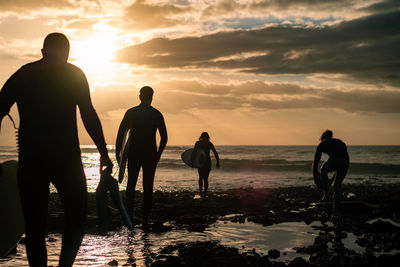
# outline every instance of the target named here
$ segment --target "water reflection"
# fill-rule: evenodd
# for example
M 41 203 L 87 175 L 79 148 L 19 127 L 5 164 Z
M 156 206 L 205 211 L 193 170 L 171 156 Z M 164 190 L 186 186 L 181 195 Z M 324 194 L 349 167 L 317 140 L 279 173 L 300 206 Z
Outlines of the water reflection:
M 254 248 L 256 252 L 264 255 L 272 248 L 280 250 L 283 253 L 280 260 L 289 260 L 299 256 L 306 256 L 296 253 L 292 248 L 296 246 L 304 246 L 311 245 L 318 232 L 308 225 L 302 222 L 288 223 L 283 223 L 265 227 L 259 224 L 248 222 L 244 223 L 235 223 L 227 221 L 218 221 L 217 223 L 208 228 L 203 232 L 192 232 L 181 229 L 176 229 L 161 233 L 145 232 L 140 228 L 136 228 L 132 231 L 125 229 L 115 232 L 110 232 L 109 236 L 87 235 L 86 234 L 75 262 L 74 266 L 104 266 L 113 261 L 117 261 L 119 266 L 136 264 L 136 266 L 148 266 L 156 257 L 160 257 L 160 251 L 167 246 L 182 243 L 195 242 L 218 241 L 221 245 L 236 247 L 242 252 Z M 48 242 L 49 265 L 56 266 L 61 245 L 61 234 L 49 234 L 49 238 L 54 242 Z M 0 264 L 4 263 L 10 266 L 28 266 L 25 251 L 23 245 L 18 245 L 18 254 L 9 257 L 8 259 L 0 260 Z

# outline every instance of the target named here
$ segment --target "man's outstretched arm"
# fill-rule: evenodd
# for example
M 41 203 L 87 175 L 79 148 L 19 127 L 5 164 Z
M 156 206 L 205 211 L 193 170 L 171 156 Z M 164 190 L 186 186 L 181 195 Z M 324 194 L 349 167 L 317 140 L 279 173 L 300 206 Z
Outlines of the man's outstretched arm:
M 216 159 L 216 166 L 218 169 L 220 165 L 219 162 L 219 156 L 213 144 L 211 147 L 211 149 L 213 152 Z
M 319 147 L 320 146 L 318 146 L 315 153 L 314 158 L 312 169 L 314 175 L 316 175 L 318 172 L 318 165 L 321 158 L 321 155 L 322 153 Z
M 109 157 L 107 147 L 106 149 L 106 144 L 100 120 L 94 108 L 91 103 L 89 104 L 79 106 L 81 117 L 84 124 L 85 128 L 95 144 L 100 153 L 100 160 L 101 172 L 104 166 L 111 174 L 113 165 Z
M 100 171 L 105 170 L 102 168 L 106 166 L 107 172 L 111 173 L 113 165 L 109 157 L 103 132 L 100 120 L 91 102 L 89 86 L 86 77 L 83 72 L 80 72 L 80 76 L 78 78 L 78 90 L 79 94 L 78 99 L 78 105 L 83 123 L 89 135 L 95 144 L 100 154 Z

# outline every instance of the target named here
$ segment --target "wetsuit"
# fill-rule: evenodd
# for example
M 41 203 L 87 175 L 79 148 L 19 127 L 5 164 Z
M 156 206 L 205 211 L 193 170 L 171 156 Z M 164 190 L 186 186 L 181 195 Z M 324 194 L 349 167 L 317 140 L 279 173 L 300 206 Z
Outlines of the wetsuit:
M 152 206 L 153 190 L 154 178 L 157 164 L 160 158 L 162 152 L 165 147 L 167 139 L 167 132 L 163 116 L 159 111 L 150 105 L 142 104 L 130 109 L 126 112 L 119 129 L 116 144 L 116 154 L 118 155 L 121 147 L 123 135 L 126 129 L 131 128 L 131 141 L 128 150 L 128 181 L 126 191 L 126 205 L 128 213 L 132 216 L 134 204 L 134 195 L 140 168 L 143 170 L 143 181 L 144 201 L 143 214 L 144 220 L 147 220 Z M 161 137 L 160 147 L 157 152 L 156 137 L 157 128 Z
M 200 168 L 198 168 L 199 180 L 199 189 L 201 193 L 203 190 L 203 183 L 204 185 L 204 192 L 207 192 L 208 188 L 208 180 L 209 174 L 211 170 L 211 165 L 210 150 L 212 150 L 216 156 L 218 162 L 218 155 L 213 144 L 210 141 L 206 140 L 200 140 L 202 141 L 197 141 L 195 144 L 194 150 L 198 149 L 198 148 L 202 149 L 205 153 L 206 155 L 206 159 L 204 165 Z
M 335 138 L 326 138 L 319 144 L 316 150 L 315 157 L 319 159 L 322 153 L 325 153 L 329 155 L 328 160 L 322 165 L 321 170 L 321 182 L 322 188 L 326 191 L 328 191 L 329 183 L 328 172 L 335 172 L 334 189 L 334 210 L 339 206 L 341 198 L 341 185 L 347 173 L 349 165 L 349 157 L 347 147 L 344 142 L 339 139 Z
M 76 107 L 79 106 L 83 118 L 87 118 L 84 122 L 87 129 L 93 121 L 93 116 L 85 116 L 86 112 L 95 114 L 90 98 L 89 87 L 84 73 L 74 65 L 64 62 L 51 62 L 43 59 L 23 66 L 7 80 L 0 93 L 0 118 L 4 117 L 16 101 L 20 118 L 19 143 L 18 182 L 25 221 L 26 235 L 26 249 L 29 262 L 31 266 L 47 266 L 47 257 L 45 239 L 46 222 L 50 182 L 55 186 L 63 206 L 66 221 L 60 258 L 60 266 L 71 265 L 79 248 L 84 232 L 87 210 L 87 196 L 86 181 L 82 163 L 78 138 L 76 119 Z M 104 139 L 101 130 L 102 146 L 106 151 Z

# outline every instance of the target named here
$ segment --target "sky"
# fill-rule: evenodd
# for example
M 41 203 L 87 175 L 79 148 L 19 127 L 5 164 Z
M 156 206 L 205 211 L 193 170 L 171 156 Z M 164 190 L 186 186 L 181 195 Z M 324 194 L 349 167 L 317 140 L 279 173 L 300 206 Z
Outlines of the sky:
M 172 1 L 118 0 L 0 0 L 0 87 L 21 65 L 40 59 L 44 37 L 50 32 L 62 32 L 69 38 L 71 45 L 69 62 L 81 68 L 86 74 L 90 85 L 93 104 L 101 120 L 107 143 L 114 145 L 119 124 L 126 110 L 139 104 L 138 92 L 142 86 L 149 85 L 155 90 L 153 106 L 163 113 L 167 127 L 170 145 L 193 145 L 203 131 L 207 131 L 215 145 L 317 145 L 320 134 L 326 129 L 331 129 L 334 135 L 350 145 L 400 145 L 400 0 L 220 0 L 176 0 Z M 8 119 L 3 119 L 0 145 L 15 145 L 14 131 Z M 79 132 L 81 144 L 93 144 L 80 121 Z M 11 113 L 15 119 L 18 115 L 15 105 Z

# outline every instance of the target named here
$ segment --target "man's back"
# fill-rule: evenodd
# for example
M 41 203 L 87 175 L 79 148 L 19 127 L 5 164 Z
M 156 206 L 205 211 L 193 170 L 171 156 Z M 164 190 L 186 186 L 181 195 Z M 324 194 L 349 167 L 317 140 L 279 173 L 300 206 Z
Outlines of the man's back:
M 339 139 L 335 138 L 327 138 L 321 142 L 317 148 L 317 150 L 319 150 L 331 156 L 333 156 L 342 157 L 347 155 L 347 147 L 344 142 Z
M 24 66 L 20 69 L 8 80 L 3 89 L 5 94 L 7 94 L 17 102 L 20 116 L 20 123 L 19 140 L 21 153 L 40 152 L 62 154 L 74 154 L 79 153 L 79 144 L 77 132 L 76 117 L 76 105 L 84 101 L 90 101 L 88 84 L 84 74 L 80 69 L 71 64 L 65 62 L 57 63 L 50 63 L 42 59 Z
M 153 156 L 157 153 L 156 138 L 156 132 L 158 128 L 164 127 L 164 120 L 162 114 L 158 110 L 153 107 L 149 105 L 139 105 L 128 110 L 125 115 L 127 126 L 132 129 L 132 135 L 130 151 L 130 155 L 142 157 L 149 155 Z

